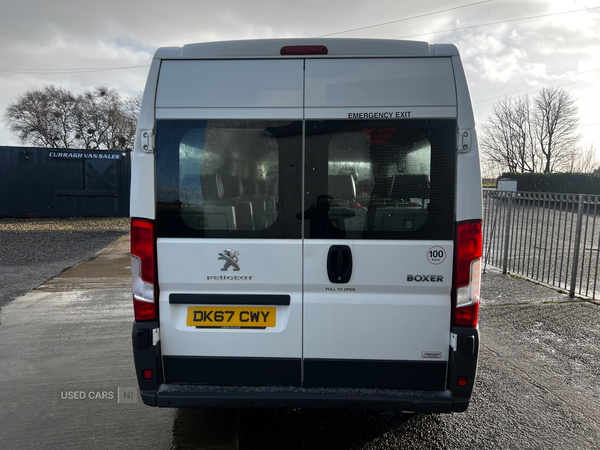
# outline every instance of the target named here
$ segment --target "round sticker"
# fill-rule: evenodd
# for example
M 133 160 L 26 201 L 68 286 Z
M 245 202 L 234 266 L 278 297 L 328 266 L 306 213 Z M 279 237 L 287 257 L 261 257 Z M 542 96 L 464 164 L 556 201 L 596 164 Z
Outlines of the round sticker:
M 436 265 L 443 263 L 445 261 L 447 252 L 443 248 L 438 246 L 434 246 L 429 249 L 427 253 L 427 258 L 430 263 Z

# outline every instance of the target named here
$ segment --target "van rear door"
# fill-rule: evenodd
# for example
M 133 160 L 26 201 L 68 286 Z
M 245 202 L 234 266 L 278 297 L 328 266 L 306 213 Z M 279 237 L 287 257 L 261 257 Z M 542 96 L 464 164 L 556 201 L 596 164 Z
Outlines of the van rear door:
M 302 332 L 302 256 L 301 223 L 295 216 L 301 211 L 301 175 L 303 96 L 303 60 L 167 60 L 162 62 L 156 99 L 157 253 L 160 295 L 159 306 L 160 334 L 165 382 L 226 385 L 276 385 L 299 386 L 301 382 Z
M 308 59 L 305 66 L 305 114 L 304 267 L 303 386 L 320 386 L 444 390 L 449 352 L 455 183 L 456 117 L 456 95 L 450 58 L 374 58 L 370 59 Z
M 331 386 L 444 390 L 449 352 L 455 183 L 456 97 L 450 58 L 276 59 L 274 60 L 163 60 L 156 97 L 156 175 L 160 334 L 165 382 L 229 385 Z

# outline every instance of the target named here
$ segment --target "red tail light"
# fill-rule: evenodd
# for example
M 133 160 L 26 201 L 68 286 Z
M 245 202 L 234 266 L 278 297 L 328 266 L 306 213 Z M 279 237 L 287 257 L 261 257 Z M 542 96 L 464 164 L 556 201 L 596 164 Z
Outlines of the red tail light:
M 465 222 L 458 225 L 455 243 L 456 247 L 455 253 L 456 257 L 455 301 L 454 316 L 454 324 L 460 326 L 477 327 L 480 293 L 481 265 L 482 249 L 482 239 L 481 220 Z
M 131 226 L 131 259 L 132 281 L 134 312 L 136 321 L 151 320 L 156 320 L 156 310 L 155 299 L 158 293 L 156 280 L 156 261 L 155 226 L 153 221 L 141 219 L 132 219 Z

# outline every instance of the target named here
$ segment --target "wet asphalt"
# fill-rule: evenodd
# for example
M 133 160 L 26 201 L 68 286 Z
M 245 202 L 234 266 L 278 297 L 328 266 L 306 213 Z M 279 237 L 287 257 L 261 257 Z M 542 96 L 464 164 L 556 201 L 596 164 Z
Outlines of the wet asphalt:
M 453 415 L 411 414 L 371 411 L 297 410 L 160 409 L 145 407 L 137 395 L 131 349 L 132 312 L 129 283 L 128 239 L 127 235 L 72 269 L 62 272 L 76 260 L 88 258 L 93 239 L 88 237 L 79 254 L 69 253 L 80 249 L 73 235 L 40 240 L 37 247 L 63 239 L 62 245 L 54 243 L 51 251 L 39 251 L 48 257 L 27 261 L 16 258 L 12 266 L 0 252 L 1 294 L 7 302 L 0 312 L 0 436 L 1 448 L 62 448 L 289 449 L 507 449 L 591 449 L 600 447 L 600 305 L 575 299 L 549 288 L 503 274 L 490 268 L 483 276 L 482 303 L 480 314 L 481 345 L 478 374 L 472 402 L 467 412 Z M 24 270 L 29 284 L 15 286 Z M 101 248 L 109 242 L 95 241 Z M 105 236 L 109 241 L 119 236 Z
M 127 233 L 120 231 L 9 231 L 1 230 L 0 237 L 0 309 L 13 299 L 23 295 L 78 263 L 90 257 L 100 250 Z

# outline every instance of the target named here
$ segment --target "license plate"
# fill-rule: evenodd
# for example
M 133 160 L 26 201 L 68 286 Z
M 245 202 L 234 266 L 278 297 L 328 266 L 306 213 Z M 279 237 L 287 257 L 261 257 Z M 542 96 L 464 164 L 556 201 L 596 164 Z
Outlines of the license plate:
M 199 327 L 222 328 L 259 328 L 274 327 L 276 324 L 276 307 L 206 307 L 188 306 L 186 325 L 190 326 Z

